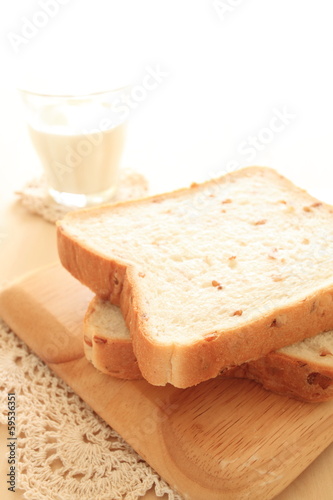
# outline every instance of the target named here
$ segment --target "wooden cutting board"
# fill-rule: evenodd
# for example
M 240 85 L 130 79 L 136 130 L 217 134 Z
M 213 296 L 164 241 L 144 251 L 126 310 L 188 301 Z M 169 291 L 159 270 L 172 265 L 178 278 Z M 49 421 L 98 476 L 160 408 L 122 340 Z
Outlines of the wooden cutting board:
M 58 263 L 24 277 L 0 293 L 0 315 L 21 338 L 107 422 L 167 481 L 189 500 L 244 500 L 271 499 L 295 479 L 333 440 L 333 403 L 307 404 L 269 393 L 253 382 L 245 380 L 225 380 L 218 378 L 188 389 L 178 389 L 171 386 L 155 387 L 144 381 L 121 381 L 98 372 L 84 357 L 81 335 L 82 320 L 92 293 L 71 277 Z

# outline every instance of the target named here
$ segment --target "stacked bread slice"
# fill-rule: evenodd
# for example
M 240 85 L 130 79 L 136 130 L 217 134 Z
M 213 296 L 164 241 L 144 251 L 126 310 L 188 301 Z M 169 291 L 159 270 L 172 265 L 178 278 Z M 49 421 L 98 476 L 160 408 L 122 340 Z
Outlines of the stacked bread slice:
M 274 392 L 290 396 L 304 401 L 315 402 L 326 401 L 333 398 L 333 331 L 331 330 L 275 351 L 262 358 L 232 368 L 228 368 L 221 372 L 221 376 L 225 377 L 246 378 L 252 379 Z M 108 301 L 95 297 L 89 305 L 84 321 L 84 349 L 86 357 L 98 370 L 117 378 L 133 380 L 142 378 L 134 352 L 130 334 L 119 308 Z
M 144 199 L 71 213 L 58 223 L 58 245 L 61 262 L 75 277 L 94 291 L 98 297 L 98 315 L 91 315 L 92 305 L 86 319 L 86 351 L 97 368 L 124 377 L 142 376 L 153 385 L 171 384 L 184 388 L 222 374 L 245 376 L 261 381 L 267 388 L 312 401 L 327 399 L 332 386 L 333 272 L 333 208 L 316 200 L 271 169 L 251 167 L 187 189 Z M 112 353 L 121 346 L 130 350 L 131 362 L 126 366 L 112 365 Z M 108 325 L 121 320 L 121 313 L 125 321 L 120 328 L 121 335 L 108 334 Z M 299 384 L 289 387 L 302 367 Z M 107 303 L 117 305 L 121 310 L 112 308 L 111 318 Z

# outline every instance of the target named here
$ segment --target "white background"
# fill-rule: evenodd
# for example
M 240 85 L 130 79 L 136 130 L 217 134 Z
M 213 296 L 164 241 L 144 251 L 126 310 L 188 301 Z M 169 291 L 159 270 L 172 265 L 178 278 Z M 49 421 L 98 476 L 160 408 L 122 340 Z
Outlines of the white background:
M 24 43 L 13 44 L 13 34 L 20 36 L 27 20 L 36 24 L 43 0 L 1 2 L 1 45 L 2 65 L 0 135 L 2 157 L 6 162 L 1 164 L 1 177 L 5 177 L 9 169 L 17 169 L 17 175 L 8 188 L 15 189 L 31 176 L 38 163 L 26 134 L 15 85 L 66 86 L 72 91 L 81 87 L 101 88 L 110 86 L 130 75 L 133 84 L 140 85 L 146 73 L 146 66 L 157 67 L 168 74 L 156 90 L 148 92 L 146 97 L 131 114 L 123 163 L 146 174 L 153 187 L 161 190 L 183 185 L 230 169 L 230 161 L 240 166 L 251 164 L 272 166 L 315 194 L 327 200 L 332 200 L 332 142 L 333 90 L 332 53 L 333 46 L 332 3 L 328 0 L 311 1 L 307 0 L 221 0 L 219 8 L 210 0 L 63 0 L 56 13 Z M 263 130 L 274 115 L 274 109 L 287 110 L 295 118 L 258 151 L 254 159 L 239 151 L 240 145 Z

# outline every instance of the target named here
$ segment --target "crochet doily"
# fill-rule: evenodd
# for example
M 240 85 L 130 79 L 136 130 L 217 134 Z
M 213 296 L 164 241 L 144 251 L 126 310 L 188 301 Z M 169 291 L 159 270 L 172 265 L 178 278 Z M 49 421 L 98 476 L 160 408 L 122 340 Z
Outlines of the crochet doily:
M 141 457 L 78 396 L 37 357 L 10 329 L 0 318 L 0 422 L 6 424 L 8 411 L 7 396 L 8 392 L 14 392 L 16 396 L 17 471 L 16 488 L 24 490 L 24 498 L 28 500 L 135 500 L 144 496 L 152 487 L 159 498 L 165 495 L 171 500 L 182 500 Z M 22 203 L 30 212 L 38 214 L 50 222 L 54 222 L 65 215 L 70 209 L 57 204 L 48 194 L 45 178 L 41 177 L 28 183 L 17 193 Z M 145 196 L 148 191 L 148 183 L 142 175 L 129 169 L 123 169 L 120 173 L 119 189 L 112 201 L 122 201 Z
M 7 393 L 15 392 L 16 402 L 17 469 L 16 488 L 25 490 L 23 497 L 28 500 L 135 500 L 143 496 L 153 487 L 158 498 L 166 494 L 170 500 L 181 500 L 180 496 L 172 490 L 148 464 L 79 397 L 38 358 L 10 329 L 4 322 L 0 319 L 0 423 L 7 424 Z
M 54 222 L 63 217 L 66 213 L 70 211 L 70 208 L 56 203 L 50 196 L 47 189 L 46 178 L 43 176 L 29 182 L 20 190 L 16 192 L 21 202 L 26 209 L 32 213 L 40 215 L 49 222 Z M 119 175 L 119 181 L 117 190 L 111 202 L 124 201 L 141 197 L 146 196 L 148 192 L 148 183 L 144 176 L 130 169 L 121 169 Z

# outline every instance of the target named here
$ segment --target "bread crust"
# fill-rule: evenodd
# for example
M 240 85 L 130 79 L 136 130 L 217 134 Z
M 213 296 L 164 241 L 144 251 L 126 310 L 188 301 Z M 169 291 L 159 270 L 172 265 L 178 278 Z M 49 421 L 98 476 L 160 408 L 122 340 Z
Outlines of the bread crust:
M 222 376 L 230 378 L 246 378 L 251 379 L 261 384 L 266 389 L 282 395 L 292 397 L 301 401 L 315 403 L 327 401 L 333 399 L 333 370 L 312 362 L 306 363 L 304 360 L 281 353 L 273 352 L 263 358 L 223 371 Z
M 220 375 L 223 378 L 245 378 L 253 380 L 261 385 L 266 389 L 276 393 L 306 402 L 315 403 L 327 401 L 333 399 L 333 368 L 312 362 L 306 362 L 300 355 L 299 357 L 273 351 L 263 358 L 224 370 Z M 87 359 L 99 370 L 111 376 L 130 380 L 143 378 L 136 360 L 131 339 L 125 339 L 111 336 L 101 331 L 94 335 L 94 322 L 91 317 L 99 300 L 95 297 L 90 303 L 84 321 L 84 349 Z
M 142 375 L 138 366 L 137 360 L 134 354 L 131 339 L 122 339 L 120 338 L 114 339 L 99 332 L 92 332 L 93 329 L 90 327 L 91 317 L 95 312 L 96 302 L 96 296 L 90 303 L 84 318 L 83 331 L 83 345 L 86 358 L 100 371 L 117 378 L 132 380 L 141 379 Z
M 182 377 L 191 385 L 195 385 L 198 379 L 197 374 L 204 376 L 205 380 L 217 376 L 219 372 L 217 367 L 229 367 L 262 358 L 270 352 L 331 329 L 333 325 L 333 290 L 326 290 L 319 294 L 311 297 L 304 301 L 292 305 L 288 308 L 283 308 L 240 329 L 235 329 L 224 331 L 223 336 L 212 340 L 200 342 L 188 347 L 186 353 L 181 352 L 182 345 L 178 351 L 176 347 L 173 354 L 174 371 L 182 365 Z M 280 327 L 274 326 L 275 317 L 283 314 L 286 318 L 286 324 Z M 330 309 L 326 310 L 324 316 L 321 307 L 314 308 L 314 304 L 322 301 L 331 304 Z M 184 364 L 182 359 L 185 355 L 188 363 Z M 192 367 L 194 374 L 190 371 Z M 245 361 L 240 361 L 241 357 Z
M 119 340 L 113 341 L 107 338 L 102 344 L 95 336 L 90 340 L 84 338 L 84 351 L 87 358 L 99 371 L 117 378 L 131 380 L 142 379 L 142 375 L 139 369 L 138 364 L 133 351 L 131 341 L 123 341 Z
M 102 298 L 110 300 L 114 305 L 119 305 L 132 336 L 134 353 L 138 361 L 139 368 L 145 379 L 153 385 L 163 385 L 170 383 L 179 388 L 184 388 L 195 385 L 205 380 L 218 376 L 222 369 L 260 358 L 266 355 L 270 352 L 333 328 L 333 285 L 325 287 L 302 300 L 281 308 L 250 323 L 226 330 L 215 330 L 194 343 L 185 345 L 175 342 L 171 344 L 159 344 L 150 335 L 146 325 L 147 317 L 136 271 L 131 263 L 127 263 L 117 258 L 108 258 L 89 249 L 86 245 L 67 234 L 60 220 L 57 225 L 58 249 L 61 262 L 68 271 Z M 213 188 L 216 182 L 228 182 L 230 175 L 235 179 L 239 175 L 250 175 L 255 171 L 265 171 L 265 175 L 281 178 L 287 184 L 295 188 L 292 183 L 270 169 L 263 169 L 259 167 L 250 167 L 224 177 L 218 180 L 208 181 L 202 185 Z M 183 189 L 175 192 L 147 198 L 144 202 L 179 196 L 190 189 Z M 284 324 L 279 324 L 275 318 L 284 315 Z M 134 205 L 143 201 L 131 201 L 125 203 Z

